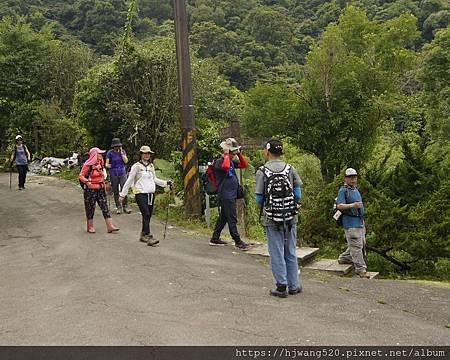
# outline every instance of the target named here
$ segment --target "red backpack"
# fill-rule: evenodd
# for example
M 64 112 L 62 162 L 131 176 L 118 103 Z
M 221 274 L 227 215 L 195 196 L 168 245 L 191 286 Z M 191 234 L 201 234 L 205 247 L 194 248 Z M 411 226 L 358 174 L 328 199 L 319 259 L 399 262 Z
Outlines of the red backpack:
M 212 163 L 208 163 L 207 171 L 203 174 L 201 178 L 202 180 L 203 188 L 206 194 L 211 195 L 216 195 L 218 191 L 218 186 L 217 181 L 215 177 L 214 171 L 214 167 L 215 161 L 210 162 Z

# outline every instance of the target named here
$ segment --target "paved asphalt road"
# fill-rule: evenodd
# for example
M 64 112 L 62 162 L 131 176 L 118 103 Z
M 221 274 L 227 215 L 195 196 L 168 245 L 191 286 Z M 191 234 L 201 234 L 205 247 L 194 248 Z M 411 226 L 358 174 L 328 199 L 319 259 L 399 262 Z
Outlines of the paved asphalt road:
M 136 211 L 129 215 L 113 216 L 121 231 L 116 235 L 107 234 L 98 208 L 95 220 L 97 233 L 91 236 L 85 232 L 82 191 L 74 184 L 47 177 L 30 177 L 25 191 L 9 190 L 9 176 L 3 173 L 0 177 L 1 204 L 0 209 L 0 345 L 313 345 L 450 345 L 450 329 L 445 327 L 450 323 L 449 288 L 414 284 L 400 281 L 329 277 L 306 271 L 302 274 L 304 290 L 302 294 L 284 299 L 271 298 L 267 293 L 273 282 L 270 270 L 264 261 L 236 250 L 230 246 L 222 248 L 208 246 L 208 238 L 176 228 L 169 230 L 168 239 L 158 247 L 149 247 L 137 241 L 141 219 Z M 153 219 L 154 234 L 162 238 L 163 225 Z

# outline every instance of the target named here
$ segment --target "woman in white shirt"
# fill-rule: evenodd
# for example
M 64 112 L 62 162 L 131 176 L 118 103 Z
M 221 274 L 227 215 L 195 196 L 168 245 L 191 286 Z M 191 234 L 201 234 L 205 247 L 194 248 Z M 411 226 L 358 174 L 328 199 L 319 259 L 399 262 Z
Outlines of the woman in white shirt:
M 156 245 L 160 242 L 154 238 L 150 231 L 150 221 L 153 211 L 155 196 L 156 185 L 164 188 L 172 185 L 172 180 L 165 181 L 157 178 L 153 164 L 151 160 L 151 154 L 155 153 L 147 146 L 142 146 L 140 149 L 140 161 L 134 164 L 131 168 L 128 178 L 119 195 L 121 203 L 127 195 L 130 187 L 132 187 L 135 194 L 135 200 L 139 207 L 142 217 L 142 230 L 140 238 L 140 241 L 145 242 L 150 246 Z

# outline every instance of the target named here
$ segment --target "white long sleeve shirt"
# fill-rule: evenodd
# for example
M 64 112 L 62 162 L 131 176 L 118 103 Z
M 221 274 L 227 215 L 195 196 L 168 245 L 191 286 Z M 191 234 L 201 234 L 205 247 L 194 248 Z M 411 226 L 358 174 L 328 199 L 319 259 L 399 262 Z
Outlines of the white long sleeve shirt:
M 167 187 L 167 181 L 162 180 L 157 178 L 156 175 L 153 164 L 144 165 L 143 163 L 139 162 L 134 164 L 131 168 L 130 173 L 126 182 L 122 190 L 119 195 L 124 198 L 128 193 L 131 186 L 135 193 L 154 193 L 156 189 L 156 185 L 163 187 Z

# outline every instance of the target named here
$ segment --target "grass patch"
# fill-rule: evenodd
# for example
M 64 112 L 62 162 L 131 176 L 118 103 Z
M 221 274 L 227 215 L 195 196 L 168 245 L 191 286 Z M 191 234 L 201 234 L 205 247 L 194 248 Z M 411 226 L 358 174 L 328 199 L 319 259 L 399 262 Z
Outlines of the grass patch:
M 79 178 L 80 169 L 76 168 L 69 169 L 65 168 L 64 168 L 59 172 L 52 175 L 61 179 L 77 182 Z

